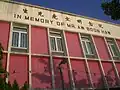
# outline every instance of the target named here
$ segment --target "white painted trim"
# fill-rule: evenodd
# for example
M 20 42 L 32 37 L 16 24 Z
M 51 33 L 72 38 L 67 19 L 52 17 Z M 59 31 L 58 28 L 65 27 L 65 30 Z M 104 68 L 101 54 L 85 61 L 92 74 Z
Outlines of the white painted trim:
M 29 53 L 24 53 L 26 52 L 21 53 L 17 52 L 9 52 L 12 54 L 16 54 L 20 55 L 18 54 L 25 55 L 29 55 Z
M 47 29 L 47 33 L 48 37 L 47 35 L 48 39 L 48 43 L 49 47 L 48 50 L 49 48 L 50 60 L 50 64 L 51 72 L 52 82 L 52 86 L 53 90 L 55 90 L 55 76 L 54 72 L 53 59 L 51 48 L 50 39 L 50 32 L 49 34 L 50 31 L 48 27 Z
M 31 53 L 32 56 L 41 56 L 50 57 L 50 55 L 42 54 Z
M 105 40 L 107 41 L 108 48 L 110 49 L 110 54 L 111 52 L 112 57 L 119 57 L 115 55 L 113 50 L 111 46 L 112 45 L 114 45 L 116 48 L 116 43 L 113 43 L 116 41 L 113 39 L 109 40 Z M 112 42 L 112 43 L 111 44 L 111 42 Z M 118 47 L 117 48 L 118 50 Z
M 68 46 L 67 43 L 66 36 L 65 35 L 65 31 L 63 31 L 63 36 L 65 43 L 66 51 L 68 58 L 68 62 L 69 70 L 70 80 L 72 87 L 71 85 L 72 89 L 73 90 L 75 90 L 75 84 L 73 76 L 71 63 L 69 55 L 68 47 L 66 46 Z
M 91 36 L 95 49 L 96 52 L 98 57 L 99 62 L 98 60 L 102 74 L 104 80 L 104 84 L 107 88 L 108 86 L 108 85 L 107 81 L 105 77 L 105 74 L 102 63 L 99 55 L 98 50 L 95 43 L 93 36 L 91 34 Z
M 29 25 L 28 32 L 27 31 L 28 35 L 28 44 L 29 50 L 28 48 L 29 54 L 29 61 L 28 59 L 29 63 L 29 88 L 32 88 L 32 63 L 31 59 L 32 61 L 31 56 L 31 37 L 32 39 L 31 34 L 32 34 L 31 31 L 31 25 Z
M 115 43 L 120 54 L 120 48 L 115 38 L 114 39 Z
M 116 39 L 114 38 L 115 43 L 120 53 L 120 48 L 118 44 Z
M 55 31 L 53 31 L 58 29 L 52 29 L 54 30 L 50 29 L 49 32 L 49 33 L 53 33 L 61 35 L 61 32 Z M 50 36 L 51 36 L 51 35 L 50 34 Z
M 55 47 L 56 47 L 56 50 L 51 50 L 52 52 L 59 52 L 59 53 L 64 53 L 64 51 L 63 51 L 63 47 L 61 47 L 62 49 L 60 52 L 58 48 L 58 40 L 57 40 L 58 38 L 61 39 L 62 42 L 62 37 L 61 36 L 57 36 L 57 35 L 51 35 L 49 31 L 50 38 L 54 38 L 55 41 Z M 55 34 L 57 34 L 56 32 Z M 61 33 L 60 33 L 61 34 Z M 50 43 L 51 43 L 51 42 Z M 51 45 L 51 44 L 50 44 Z
M 12 35 L 14 33 L 18 33 L 18 46 L 17 47 L 11 46 L 14 48 L 27 49 L 27 47 L 23 47 L 19 46 L 21 45 L 21 34 L 23 34 L 27 35 L 27 30 L 26 32 L 24 31 L 20 31 L 12 30 Z M 26 39 L 28 39 L 27 37 Z M 27 45 L 27 42 L 26 43 Z
M 10 23 L 10 29 L 9 27 L 10 31 L 9 29 L 10 34 L 9 32 L 9 37 L 8 50 L 7 61 L 7 65 L 6 70 L 9 74 L 9 70 L 10 60 L 10 54 L 11 50 L 12 38 L 12 32 L 13 26 L 13 22 Z M 10 81 L 9 80 L 8 81 L 9 75 L 6 79 L 6 82 Z
M 106 39 L 104 36 L 104 42 L 105 40 L 106 47 L 109 53 L 111 60 L 113 60 L 113 58 L 110 50 Z
M 54 35 L 50 35 L 50 37 L 54 37 L 54 38 L 63 38 L 61 36 L 57 36 L 57 35 L 55 36 Z M 55 33 L 56 34 L 56 33 Z
M 118 79 L 120 80 L 117 70 L 116 66 L 115 65 L 113 57 L 109 48 L 108 45 L 106 38 L 104 37 L 105 42 L 107 46 L 107 49 L 109 53 L 112 60 L 111 60 L 113 65 L 115 76 L 116 78 L 116 75 Z M 120 83 L 119 84 L 120 86 Z M 119 81 L 119 82 L 120 82 L 120 81 Z
M 79 37 L 79 41 L 81 45 L 84 57 L 85 57 L 85 64 L 87 69 L 89 81 L 90 81 L 91 86 L 93 89 L 94 90 L 94 85 L 93 84 L 92 77 L 89 67 L 87 58 L 85 52 L 83 48 L 83 45 L 80 33 L 78 33 Z
M 8 53 L 8 51 L 4 50 L 3 53 Z
M 115 77 L 117 77 L 117 82 L 119 85 L 120 87 L 120 77 L 116 66 L 114 61 L 112 62 L 115 70 Z
M 113 63 L 115 70 L 118 81 L 119 87 L 120 85 L 120 80 L 119 71 L 117 69 L 115 62 L 115 60 L 113 60 Z M 120 54 L 120 49 L 116 40 L 115 38 L 114 40 L 116 45 L 119 52 Z M 116 59 L 116 61 L 117 61 L 117 60 Z
M 91 37 L 87 36 L 82 35 L 81 40 L 82 44 L 84 41 L 85 45 L 86 48 L 87 52 L 88 53 L 85 52 L 86 55 L 94 55 L 94 53 L 90 53 L 90 51 L 87 44 L 88 43 L 92 44 L 90 43 L 92 42 L 87 38 L 89 38 Z M 88 37 L 86 38 L 88 39 L 84 38 L 84 37 Z M 84 47 L 83 48 L 84 50 Z
M 26 50 L 29 48 L 26 48 L 20 47 L 20 45 L 17 47 L 11 46 L 11 48 L 17 49 L 21 49 Z

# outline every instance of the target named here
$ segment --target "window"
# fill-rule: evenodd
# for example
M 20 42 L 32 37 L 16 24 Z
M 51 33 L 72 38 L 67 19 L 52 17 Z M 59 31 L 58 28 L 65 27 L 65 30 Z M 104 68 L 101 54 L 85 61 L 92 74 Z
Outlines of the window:
M 62 38 L 61 34 L 62 36 L 61 32 L 50 31 L 50 40 L 51 48 L 52 52 L 59 52 L 63 53 L 63 45 Z
M 81 35 L 81 38 L 83 46 L 84 51 L 86 56 L 88 57 L 92 56 L 92 57 L 96 55 L 94 46 L 93 45 L 92 41 L 90 37 L 91 36 L 85 35 Z
M 28 44 L 27 37 L 27 28 L 18 27 L 14 26 L 16 27 L 13 27 L 12 36 L 12 48 L 25 49 L 27 49 L 27 45 L 28 47 L 27 42 Z
M 108 47 L 110 50 L 110 52 L 114 60 L 116 57 L 116 59 L 119 58 L 119 52 L 114 40 L 115 39 L 111 39 L 107 38 Z

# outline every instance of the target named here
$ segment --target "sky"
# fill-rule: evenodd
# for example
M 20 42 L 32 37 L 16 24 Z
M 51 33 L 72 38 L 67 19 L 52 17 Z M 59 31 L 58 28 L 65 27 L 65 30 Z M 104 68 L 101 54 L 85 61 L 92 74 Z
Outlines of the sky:
M 17 1 L 26 3 L 40 6 L 48 8 L 50 8 L 58 10 L 72 13 L 76 14 L 90 17 L 95 18 L 106 21 L 118 24 L 120 24 L 120 20 L 114 21 L 116 20 L 113 20 L 108 16 L 105 15 L 101 7 L 101 4 L 102 0 L 14 0 Z

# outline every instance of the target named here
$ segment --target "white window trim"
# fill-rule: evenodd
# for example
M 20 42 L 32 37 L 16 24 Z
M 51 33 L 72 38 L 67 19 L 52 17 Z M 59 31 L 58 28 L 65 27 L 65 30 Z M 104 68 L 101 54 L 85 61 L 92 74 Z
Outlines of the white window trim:
M 56 51 L 54 50 L 50 50 L 53 52 L 59 52 L 63 53 L 63 51 L 59 51 L 58 49 L 58 45 L 57 40 L 58 38 L 63 39 L 60 37 L 51 36 L 49 37 L 54 37 L 55 39 L 55 43 Z
M 59 38 L 63 38 L 59 36 L 54 36 L 50 35 L 50 37 Z
M 57 40 L 58 38 L 62 40 L 62 37 L 61 36 L 57 36 L 56 34 L 56 36 L 49 34 L 51 39 L 51 37 L 55 38 L 55 44 L 56 50 L 52 50 L 50 51 L 55 52 L 64 53 L 64 51 L 59 51 L 58 49 L 58 45 Z M 51 31 L 48 33 L 60 34 L 62 33 L 58 32 Z M 50 41 L 50 43 L 51 43 L 51 42 Z M 62 43 L 62 45 L 63 45 L 63 44 Z M 62 48 L 63 50 L 63 47 Z
M 91 41 L 87 39 L 83 39 L 86 38 L 88 38 L 88 36 L 82 36 L 81 38 L 82 42 L 85 42 L 85 46 L 88 53 L 84 53 L 87 55 L 92 55 L 90 56 L 94 55 L 94 53 L 92 54 L 90 53 L 88 47 L 87 42 L 91 43 Z M 84 48 L 84 47 L 83 46 L 83 48 Z
M 21 37 L 22 32 L 23 33 L 27 35 L 27 31 L 18 31 L 13 29 L 12 33 L 16 32 L 20 34 L 19 35 L 18 40 L 19 38 L 18 43 L 18 47 L 12 46 L 11 45 L 12 48 L 21 49 L 27 49 L 27 46 L 26 48 L 24 47 L 20 47 Z M 22 29 L 26 29 L 24 28 L 19 28 Z M 16 27 L 14 28 L 18 28 L 20 27 Z M 27 45 L 27 42 L 26 43 Z
M 51 31 L 49 33 L 61 34 L 61 32 Z
M 11 48 L 20 49 L 28 49 L 26 48 L 20 47 L 16 47 L 12 46 Z
M 115 55 L 113 50 L 111 46 L 112 45 L 116 46 L 115 45 L 115 44 L 108 41 L 108 45 L 110 49 L 110 53 L 112 54 L 112 57 L 120 57 L 117 55 L 118 56 Z

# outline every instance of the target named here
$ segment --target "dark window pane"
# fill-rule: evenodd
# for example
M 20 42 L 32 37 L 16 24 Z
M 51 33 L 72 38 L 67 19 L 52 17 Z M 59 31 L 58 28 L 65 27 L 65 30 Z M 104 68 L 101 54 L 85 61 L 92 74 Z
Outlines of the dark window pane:
M 25 48 L 27 48 L 27 34 L 25 33 L 21 33 L 20 46 L 20 47 Z
M 88 55 L 88 53 L 85 41 L 82 41 L 84 50 L 86 55 L 87 53 Z
M 63 51 L 62 44 L 62 39 L 61 38 L 57 38 L 57 41 L 58 51 Z
M 113 54 L 113 56 L 118 56 L 117 50 L 115 46 L 115 45 L 112 44 L 111 47 Z
M 50 37 L 51 50 L 56 51 L 56 49 L 55 38 L 54 37 Z
M 13 32 L 12 37 L 12 46 L 14 47 L 18 47 L 19 41 L 19 33 L 17 32 Z
M 87 42 L 87 45 L 89 54 L 93 54 L 92 45 L 90 42 Z

